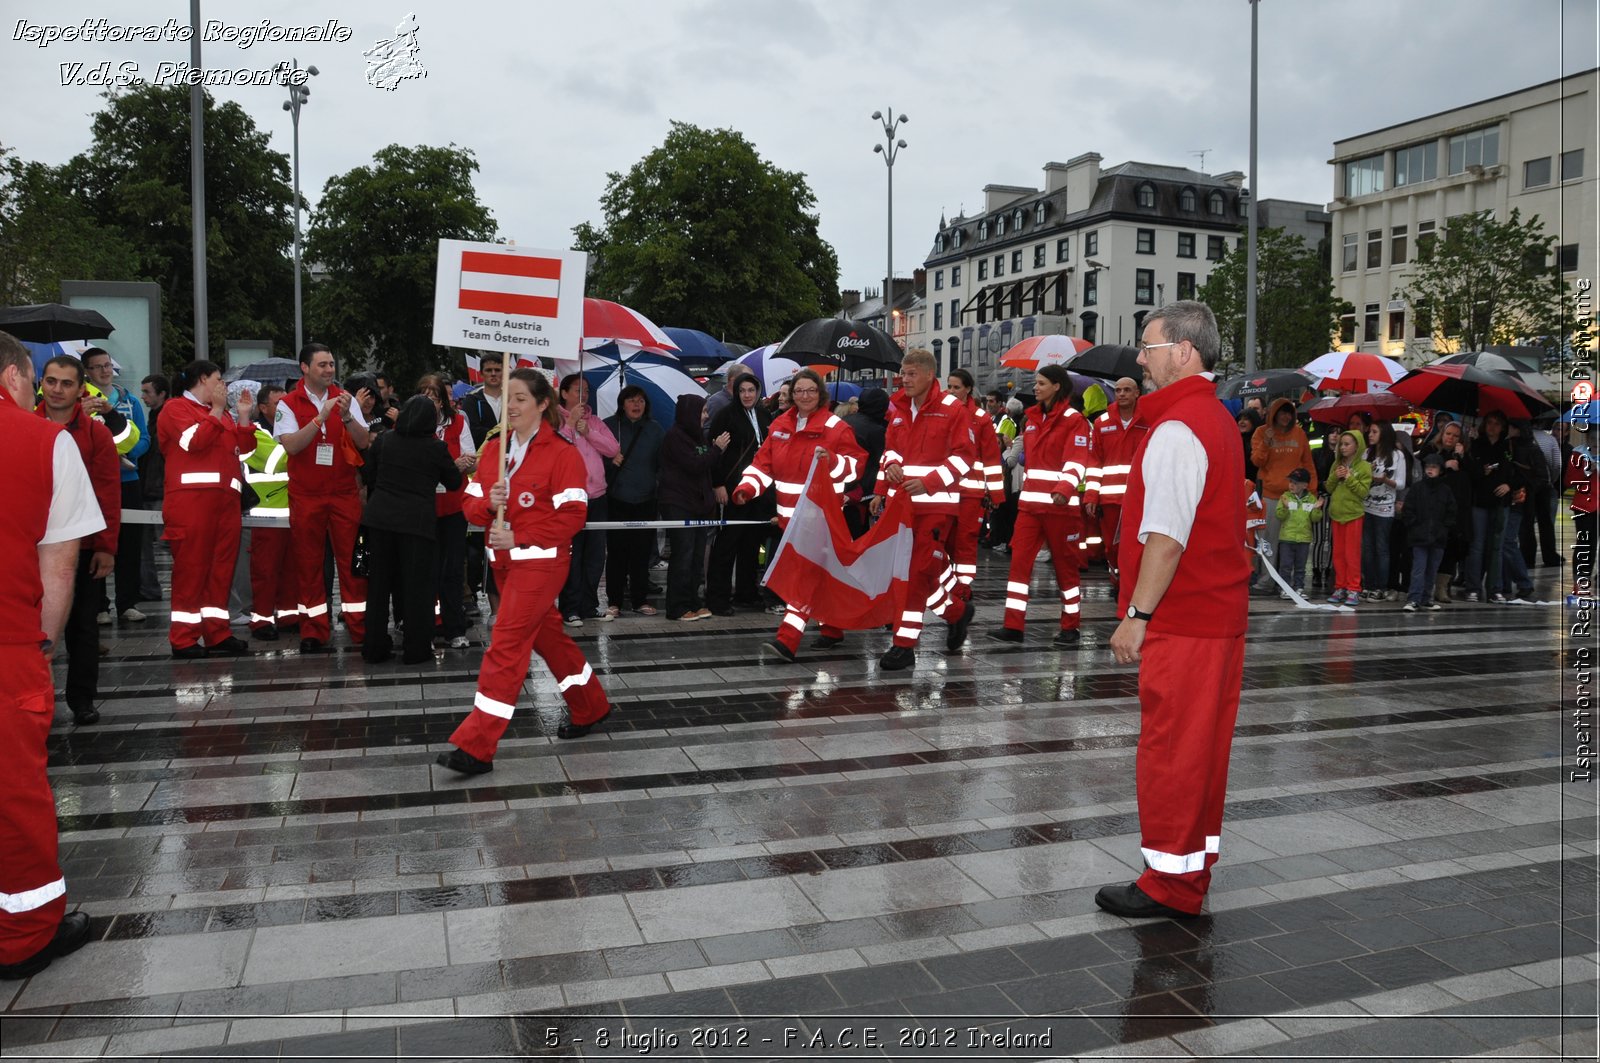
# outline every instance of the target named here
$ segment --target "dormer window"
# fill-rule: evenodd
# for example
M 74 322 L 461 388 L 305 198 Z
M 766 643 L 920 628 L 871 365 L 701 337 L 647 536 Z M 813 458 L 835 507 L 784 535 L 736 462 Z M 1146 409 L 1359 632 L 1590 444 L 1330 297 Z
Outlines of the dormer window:
M 1225 212 L 1225 203 L 1223 195 L 1220 191 L 1212 191 L 1208 197 L 1208 211 L 1211 215 L 1218 216 L 1222 216 Z
M 989 237 L 989 221 L 986 219 L 979 223 L 978 236 L 981 241 L 986 241 Z
M 936 236 L 935 249 L 936 253 L 943 253 L 946 249 L 946 237 L 942 234 L 940 234 Z
M 1152 184 L 1144 183 L 1139 186 L 1136 194 L 1138 207 L 1152 210 L 1155 206 L 1155 190 Z
M 1179 206 L 1181 211 L 1193 212 L 1197 210 L 1197 197 L 1194 188 L 1184 188 L 1180 193 Z
M 1013 229 L 1020 232 L 1023 227 L 1025 218 L 1025 213 L 1021 208 L 1017 208 L 1013 214 Z
M 1047 205 L 1045 201 L 1040 201 L 1035 208 L 1035 224 L 1040 225 L 1044 224 L 1047 212 Z
M 1004 236 L 1006 231 L 1006 219 L 1004 215 L 999 215 L 995 217 L 996 236 Z

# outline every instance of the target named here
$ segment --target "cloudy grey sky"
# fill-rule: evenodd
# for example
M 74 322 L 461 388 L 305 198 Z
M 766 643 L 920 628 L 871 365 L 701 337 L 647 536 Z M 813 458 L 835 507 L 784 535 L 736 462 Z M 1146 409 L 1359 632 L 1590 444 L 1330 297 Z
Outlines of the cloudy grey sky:
M 313 204 L 326 178 L 364 162 L 387 143 L 464 145 L 482 164 L 476 187 L 506 236 L 527 247 L 568 247 L 573 224 L 597 219 L 606 172 L 625 170 L 664 138 L 670 119 L 739 130 L 775 165 L 804 172 L 817 195 L 823 234 L 839 252 L 843 288 L 881 283 L 885 262 L 885 166 L 872 149 L 883 133 L 869 114 L 890 107 L 909 116 L 895 170 L 895 266 L 904 275 L 928 253 L 940 211 L 980 210 L 985 183 L 1039 185 L 1044 163 L 1096 150 L 1109 165 L 1128 160 L 1188 166 L 1204 148 L 1208 173 L 1248 169 L 1249 11 L 1247 0 L 884 0 L 870 5 L 831 0 L 531 0 L 360 0 L 335 5 L 297 0 L 208 0 L 201 15 L 229 26 L 318 24 L 334 11 L 353 35 L 346 44 L 207 44 L 206 66 L 264 68 L 291 56 L 320 68 L 302 124 L 302 186 Z M 1260 196 L 1325 202 L 1333 195 L 1332 141 L 1593 67 L 1599 62 L 1595 0 L 1261 0 Z M 1 141 L 27 158 L 59 164 L 87 147 L 99 89 L 61 85 L 61 63 L 135 62 L 148 79 L 162 60 L 187 61 L 188 44 L 54 43 L 44 49 L 18 37 L 20 23 L 46 27 L 101 17 L 116 25 L 188 21 L 183 0 L 7 0 L 0 79 L 8 105 Z M 426 76 L 387 92 L 367 84 L 362 53 L 414 11 Z M 287 154 L 291 135 L 281 87 L 214 90 L 244 107 Z

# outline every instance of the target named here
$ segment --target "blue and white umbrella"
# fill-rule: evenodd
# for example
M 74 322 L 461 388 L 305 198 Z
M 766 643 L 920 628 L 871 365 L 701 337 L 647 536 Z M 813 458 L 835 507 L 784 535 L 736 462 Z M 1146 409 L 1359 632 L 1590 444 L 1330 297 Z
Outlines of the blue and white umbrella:
M 688 370 L 709 373 L 736 356 L 723 343 L 707 333 L 696 329 L 665 327 L 662 331 L 678 346 L 677 359 Z
M 684 394 L 705 395 L 704 388 L 683 370 L 673 358 L 649 352 L 638 352 L 619 360 L 615 345 L 607 345 L 597 350 L 585 352 L 582 374 L 589 384 L 591 396 L 590 405 L 605 419 L 618 411 L 618 395 L 625 386 L 636 385 L 644 389 L 649 405 L 649 415 L 668 430 L 673 424 L 677 398 Z M 574 368 L 576 363 L 563 363 Z

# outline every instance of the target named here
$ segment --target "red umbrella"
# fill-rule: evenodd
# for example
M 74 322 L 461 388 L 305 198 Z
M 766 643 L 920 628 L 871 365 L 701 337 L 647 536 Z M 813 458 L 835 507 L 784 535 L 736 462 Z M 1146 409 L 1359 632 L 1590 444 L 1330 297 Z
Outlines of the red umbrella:
M 1468 365 L 1427 365 L 1411 371 L 1389 388 L 1389 394 L 1398 396 L 1421 408 L 1482 415 L 1497 411 L 1512 419 L 1528 419 L 1554 409 L 1552 404 L 1521 380 L 1505 372 Z
M 1355 413 L 1365 413 L 1377 420 L 1394 420 L 1411 410 L 1411 403 L 1389 390 L 1364 394 L 1351 394 L 1324 397 L 1306 408 L 1306 414 L 1311 420 L 1325 424 L 1344 426 Z
M 1000 366 L 1036 371 L 1042 365 L 1068 363 L 1075 357 L 1093 347 L 1094 343 L 1080 338 L 1062 335 L 1045 335 L 1027 338 L 1012 346 L 1000 359 Z
M 585 297 L 582 346 L 585 351 L 612 342 L 658 353 L 671 353 L 680 349 L 663 330 L 638 311 L 614 302 Z
M 1302 371 L 1315 378 L 1314 388 L 1323 389 L 1336 389 L 1347 392 L 1365 392 L 1377 390 L 1401 378 L 1407 370 L 1398 361 L 1374 354 L 1353 352 L 1331 352 L 1318 357 L 1302 367 Z

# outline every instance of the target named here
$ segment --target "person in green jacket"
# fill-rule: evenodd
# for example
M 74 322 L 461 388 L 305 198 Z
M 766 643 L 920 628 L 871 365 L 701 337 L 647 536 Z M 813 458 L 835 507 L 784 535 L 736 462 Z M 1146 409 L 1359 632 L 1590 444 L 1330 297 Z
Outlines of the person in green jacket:
M 1313 536 L 1313 526 L 1323 518 L 1323 500 L 1310 490 L 1311 473 L 1307 468 L 1297 467 L 1288 474 L 1288 489 L 1280 496 L 1275 507 L 1279 525 L 1279 540 L 1276 558 L 1277 569 L 1286 578 L 1295 592 L 1303 592 L 1307 561 Z M 1284 592 L 1281 597 L 1290 599 L 1291 594 Z
M 292 548 L 288 520 L 289 513 L 287 454 L 283 446 L 258 424 L 256 432 L 257 448 L 243 459 L 247 481 L 260 500 L 251 508 L 251 516 L 272 521 L 270 525 L 256 525 L 250 529 L 249 563 L 251 590 L 250 623 L 252 638 L 264 641 L 277 641 L 280 627 L 291 628 L 298 626 L 300 615 L 298 603 L 298 568 Z
M 1373 468 L 1362 456 L 1367 443 L 1359 432 L 1348 431 L 1341 434 L 1338 445 L 1338 456 L 1330 472 L 1330 495 L 1327 507 L 1332 535 L 1334 578 L 1335 589 L 1328 599 L 1329 603 L 1354 607 L 1359 601 L 1361 589 L 1361 551 L 1364 502 L 1371 488 Z

